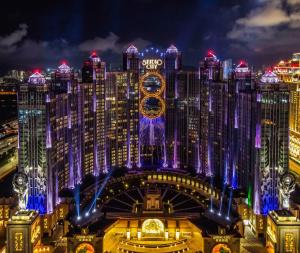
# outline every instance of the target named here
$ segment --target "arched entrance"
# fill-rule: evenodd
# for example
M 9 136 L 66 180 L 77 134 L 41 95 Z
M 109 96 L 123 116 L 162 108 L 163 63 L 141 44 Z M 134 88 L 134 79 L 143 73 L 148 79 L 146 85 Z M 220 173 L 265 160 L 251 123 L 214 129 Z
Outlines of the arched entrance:
M 198 228 L 187 219 L 179 218 L 181 219 L 168 218 L 164 217 L 163 220 L 155 218 L 147 218 L 140 223 L 141 218 L 136 219 L 132 218 L 128 219 L 122 218 L 118 220 L 105 230 L 105 235 L 103 238 L 103 252 L 110 252 L 114 253 L 118 252 L 153 253 L 196 252 L 198 251 L 203 252 L 204 245 L 201 230 Z

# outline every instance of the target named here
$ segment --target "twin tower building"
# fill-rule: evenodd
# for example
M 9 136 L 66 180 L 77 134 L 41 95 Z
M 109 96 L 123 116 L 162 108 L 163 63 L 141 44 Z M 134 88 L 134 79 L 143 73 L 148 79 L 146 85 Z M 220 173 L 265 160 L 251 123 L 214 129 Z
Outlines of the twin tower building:
M 106 72 L 106 64 L 94 53 L 85 61 L 81 72 L 75 72 L 65 62 L 47 78 L 38 72 L 30 76 L 28 82 L 20 85 L 18 93 L 19 149 L 19 171 L 28 178 L 28 192 L 24 196 L 27 208 L 37 210 L 41 213 L 51 213 L 56 205 L 61 202 L 60 193 L 67 189 L 73 189 L 89 175 L 100 176 L 117 167 L 134 171 L 152 169 L 166 170 L 181 173 L 194 172 L 203 177 L 212 178 L 213 184 L 223 187 L 240 188 L 248 194 L 248 202 L 257 214 L 265 214 L 270 210 L 277 209 L 279 204 L 278 186 L 280 177 L 288 171 L 288 148 L 289 92 L 286 86 L 280 82 L 275 74 L 269 71 L 257 80 L 244 61 L 233 68 L 231 61 L 220 61 L 210 50 L 198 68 L 187 70 L 182 67 L 182 55 L 173 44 L 164 52 L 154 48 L 149 48 L 140 53 L 132 44 L 123 54 L 123 71 Z

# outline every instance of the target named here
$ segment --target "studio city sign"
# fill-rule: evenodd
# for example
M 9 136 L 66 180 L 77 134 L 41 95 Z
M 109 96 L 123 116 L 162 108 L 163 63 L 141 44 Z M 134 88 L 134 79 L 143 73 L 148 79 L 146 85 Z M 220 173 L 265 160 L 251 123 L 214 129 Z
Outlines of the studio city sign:
M 156 69 L 163 64 L 163 61 L 160 59 L 143 59 L 142 61 L 142 65 L 147 69 Z

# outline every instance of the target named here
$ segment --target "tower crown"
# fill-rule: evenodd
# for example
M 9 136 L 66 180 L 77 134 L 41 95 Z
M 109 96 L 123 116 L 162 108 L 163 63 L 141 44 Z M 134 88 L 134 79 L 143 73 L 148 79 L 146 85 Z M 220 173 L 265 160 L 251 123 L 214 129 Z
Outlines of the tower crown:
M 29 78 L 28 82 L 31 84 L 44 84 L 45 82 L 45 78 L 37 69 Z
M 168 54 L 173 53 L 178 53 L 178 51 L 177 46 L 176 48 L 173 44 L 171 45 L 170 46 L 166 51 L 166 53 L 170 53 Z
M 132 44 L 127 48 L 126 53 L 130 53 L 134 54 L 138 53 L 138 51 L 137 47 L 136 47 Z
M 277 83 L 279 82 L 279 78 L 278 77 L 275 73 L 270 70 L 266 71 L 264 75 L 263 74 L 260 80 L 261 82 L 266 83 Z
M 62 64 L 58 67 L 58 71 L 61 73 L 70 73 L 71 69 L 66 63 L 67 62 L 62 62 Z
M 96 63 L 101 61 L 101 60 L 96 51 L 93 51 L 90 56 L 90 58 L 93 62 L 97 62 Z
M 240 72 L 238 73 L 245 72 L 249 72 L 249 70 L 247 62 L 243 61 L 240 61 L 240 62 L 235 69 L 235 72 Z

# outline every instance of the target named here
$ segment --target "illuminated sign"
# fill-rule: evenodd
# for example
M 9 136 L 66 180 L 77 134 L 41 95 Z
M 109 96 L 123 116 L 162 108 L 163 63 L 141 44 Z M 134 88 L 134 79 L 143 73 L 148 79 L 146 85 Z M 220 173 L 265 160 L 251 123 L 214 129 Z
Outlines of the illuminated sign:
M 163 61 L 160 59 L 143 59 L 142 62 L 142 64 L 145 68 L 150 70 L 151 68 L 151 70 L 156 69 L 163 64 Z
M 230 238 L 230 236 L 228 236 L 224 235 L 226 236 L 213 236 L 213 239 L 217 242 L 228 242 Z
M 165 80 L 162 75 L 155 71 L 150 71 L 141 77 L 139 82 L 141 92 L 146 96 L 142 98 L 142 99 L 140 103 L 140 111 L 143 115 L 144 116 L 150 119 L 154 119 L 160 117 L 165 111 L 165 103 L 162 97 L 161 97 L 163 92 L 165 89 Z
M 76 249 L 76 253 L 95 253 L 95 249 L 94 248 L 91 244 L 87 243 L 81 243 Z
M 142 226 L 142 232 L 145 234 L 163 234 L 164 232 L 164 225 L 161 220 L 157 219 L 149 219 L 145 220 Z
M 218 244 L 214 246 L 211 252 L 212 253 L 232 253 L 232 252 L 228 245 L 226 244 Z

